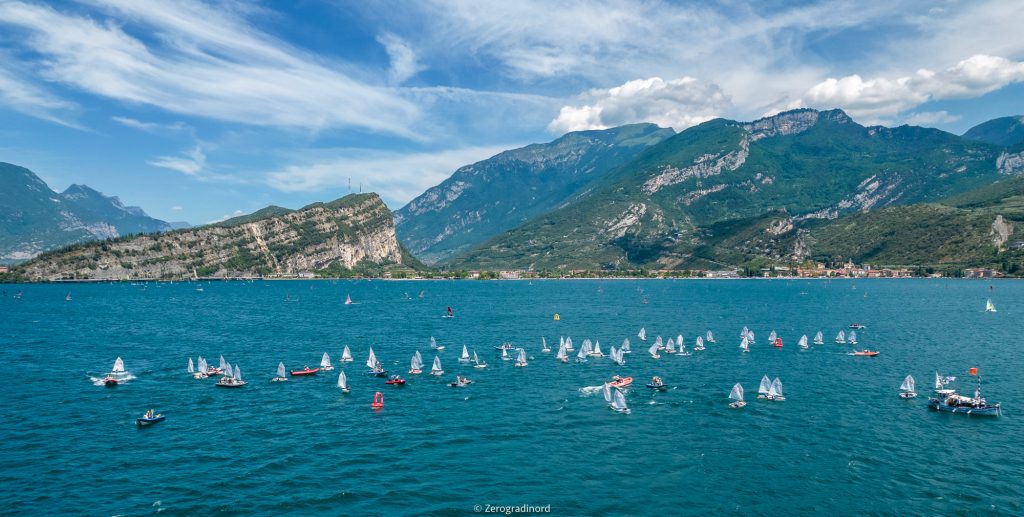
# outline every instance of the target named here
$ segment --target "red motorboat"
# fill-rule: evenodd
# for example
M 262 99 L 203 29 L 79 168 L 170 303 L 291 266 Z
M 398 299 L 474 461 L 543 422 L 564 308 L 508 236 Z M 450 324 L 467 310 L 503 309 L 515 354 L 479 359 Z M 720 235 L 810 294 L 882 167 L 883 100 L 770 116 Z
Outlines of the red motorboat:
M 390 385 L 394 385 L 401 386 L 406 384 L 406 380 L 399 376 L 395 375 L 389 378 L 384 384 Z
M 108 376 L 103 379 L 104 386 L 109 387 L 116 387 L 119 383 L 119 381 L 115 378 L 111 376 Z
M 292 376 L 306 376 L 315 375 L 321 368 L 314 368 L 312 369 L 305 365 L 303 370 L 298 370 L 290 372 Z
M 777 337 L 773 343 L 773 346 L 777 348 L 782 348 L 783 346 L 783 342 L 781 338 Z
M 874 351 L 866 350 L 866 349 L 862 351 L 855 351 L 850 354 L 856 356 L 861 356 L 874 357 L 880 354 L 880 352 L 878 351 Z

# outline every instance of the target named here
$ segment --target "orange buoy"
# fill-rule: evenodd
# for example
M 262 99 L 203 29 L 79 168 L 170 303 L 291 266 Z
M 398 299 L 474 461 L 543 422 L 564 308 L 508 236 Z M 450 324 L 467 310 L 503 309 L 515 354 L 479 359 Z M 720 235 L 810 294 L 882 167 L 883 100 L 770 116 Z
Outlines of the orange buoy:
M 374 396 L 374 400 L 370 407 L 376 409 L 380 409 L 384 407 L 383 394 L 380 392 L 376 392 Z
M 560 315 L 557 313 L 555 313 L 553 317 L 553 320 L 556 321 L 560 321 Z
M 975 376 L 977 375 L 978 369 L 975 367 L 973 367 L 969 369 L 969 371 L 970 375 Z

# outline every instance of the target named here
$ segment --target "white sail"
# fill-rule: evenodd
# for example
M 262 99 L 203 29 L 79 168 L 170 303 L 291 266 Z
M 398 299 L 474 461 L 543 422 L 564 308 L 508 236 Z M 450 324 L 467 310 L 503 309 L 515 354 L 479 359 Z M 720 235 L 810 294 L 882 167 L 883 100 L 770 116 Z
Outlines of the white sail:
M 588 354 L 589 341 L 584 341 L 583 345 L 580 348 L 577 354 L 577 361 L 585 361 Z
M 996 308 L 991 299 L 988 299 L 986 303 L 986 312 L 997 312 Z
M 752 344 L 755 342 L 755 333 L 752 331 L 748 331 L 747 336 L 748 342 Z
M 223 375 L 227 377 L 233 377 L 233 371 L 232 367 L 229 363 L 225 363 L 225 367 L 223 369 Z
M 837 335 L 835 339 L 836 343 L 840 343 L 841 344 L 846 342 L 845 336 L 845 332 L 842 330 L 840 330 Z
M 227 364 L 222 354 L 219 359 L 219 364 L 218 369 L 224 370 Z
M 768 376 L 764 375 L 760 382 L 758 390 L 758 394 L 765 395 L 769 394 L 772 383 Z
M 745 351 L 749 351 L 749 341 L 747 337 L 743 337 L 740 344 L 739 348 L 740 348 Z
M 742 337 L 746 337 L 750 332 L 747 326 L 744 326 L 741 330 L 740 336 Z
M 279 362 L 279 364 L 277 368 L 277 377 L 282 378 L 286 377 L 286 371 L 285 366 L 283 362 Z
M 435 375 L 439 375 L 443 374 L 443 371 L 440 358 L 436 355 L 432 365 L 431 374 Z
M 112 369 L 112 373 L 121 373 L 125 372 L 123 360 L 119 357 L 117 357 L 113 365 Z
M 649 354 L 654 357 L 658 357 L 658 346 L 655 342 L 655 344 L 652 344 L 648 351 Z
M 673 338 L 669 338 L 665 345 L 665 352 L 669 354 L 673 354 L 676 352 L 675 343 L 674 339 Z
M 232 377 L 235 381 L 242 381 L 242 379 L 240 367 L 236 366 Z
M 344 304 L 347 305 L 349 305 L 353 303 L 353 302 L 350 295 L 348 294 L 347 293 L 346 298 Z
M 638 334 L 638 338 L 642 341 L 646 340 L 646 331 L 643 327 L 639 330 Z
M 570 352 L 574 350 L 573 345 L 571 338 L 572 337 L 567 337 L 566 340 L 565 344 L 566 350 Z
M 348 345 L 345 345 L 342 354 L 341 358 L 341 362 L 352 362 L 353 359 Z
M 411 370 L 421 370 L 422 368 L 422 363 L 419 359 L 417 355 L 414 354 L 411 358 L 410 369 Z
M 415 355 L 417 359 L 418 364 L 423 365 L 423 361 L 421 353 L 417 350 L 415 353 Z
M 480 363 L 476 350 L 474 350 L 472 356 L 472 362 L 477 365 L 480 364 Z
M 347 383 L 347 379 L 344 370 L 342 370 L 339 374 L 339 376 L 337 386 L 343 390 L 348 388 Z
M 769 396 L 774 397 L 780 397 L 784 396 L 782 383 L 779 378 L 775 378 L 772 382 L 768 392 Z
M 798 342 L 798 346 L 803 349 L 809 348 L 808 347 L 808 339 L 806 335 L 802 335 L 799 341 Z
M 599 340 L 595 340 L 595 343 L 593 348 L 592 355 L 597 356 L 602 356 L 604 355 L 602 351 L 601 350 Z
M 660 350 L 664 349 L 664 343 L 661 336 L 660 335 L 656 337 L 654 344 Z
M 733 386 L 733 387 L 729 395 L 729 399 L 737 401 L 744 401 L 744 391 L 742 386 L 739 382 Z
M 618 411 L 624 411 L 628 410 L 627 404 L 623 394 L 621 390 L 616 389 L 613 394 L 612 407 Z
M 331 362 L 329 354 L 325 352 L 322 357 L 320 364 L 321 369 L 322 368 L 327 368 L 331 367 Z
M 703 337 L 699 336 L 696 338 L 695 345 L 695 349 L 698 350 L 703 350 L 705 349 Z
M 823 335 L 821 331 L 818 331 L 815 335 L 814 339 L 814 343 L 817 344 L 823 344 Z
M 526 354 L 524 349 L 520 348 L 518 352 L 516 363 L 523 366 L 527 365 Z
M 604 383 L 602 389 L 604 397 L 606 402 L 610 404 L 613 400 L 611 390 L 609 383 Z
M 430 338 L 430 348 L 435 349 L 438 347 L 437 343 L 434 337 L 432 335 Z
M 857 344 L 857 335 L 855 330 L 851 330 L 847 338 L 847 341 L 852 344 Z
M 631 351 L 630 346 L 631 348 L 630 342 L 627 337 L 627 339 L 624 339 L 623 343 L 621 345 L 619 349 L 623 351 L 623 353 L 630 353 Z
M 715 343 L 715 340 L 712 331 L 708 330 L 706 336 L 706 341 L 709 343 Z
M 942 378 L 938 372 L 936 372 L 935 375 L 935 390 L 939 390 L 943 389 L 944 384 Z
M 470 357 L 467 346 L 464 344 L 460 358 L 461 362 L 468 362 L 470 361 Z
M 208 365 L 206 359 L 200 356 L 198 361 L 199 365 L 198 371 L 205 373 L 209 370 Z
M 768 340 L 770 343 L 774 343 L 777 338 L 777 334 L 775 330 L 772 330 L 769 335 Z
M 194 364 L 192 359 L 191 356 L 188 360 L 187 372 L 190 373 L 194 373 L 195 371 Z
M 911 375 L 907 375 L 900 387 L 900 390 L 907 392 L 915 392 L 915 379 Z
M 542 337 L 542 352 L 550 352 L 550 348 L 548 346 L 544 337 Z
M 502 357 L 501 355 L 502 360 L 509 360 L 511 359 L 509 355 L 508 356 L 507 348 L 502 348 Z M 582 349 L 581 352 L 582 354 Z
M 559 349 L 556 355 L 556 359 L 564 361 L 568 361 L 568 354 L 566 348 L 565 342 L 562 342 L 559 347 Z
M 369 352 L 368 358 L 366 364 L 366 366 L 372 369 L 376 368 L 378 364 L 375 354 L 371 346 Z

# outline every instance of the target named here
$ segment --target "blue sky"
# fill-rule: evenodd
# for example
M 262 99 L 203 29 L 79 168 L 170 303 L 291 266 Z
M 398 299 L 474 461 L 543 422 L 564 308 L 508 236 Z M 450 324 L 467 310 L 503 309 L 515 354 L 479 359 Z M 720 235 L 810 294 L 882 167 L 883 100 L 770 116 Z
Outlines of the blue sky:
M 621 0 L 569 1 L 248 2 L 105 0 L 46 2 L 0 0 L 0 159 L 31 168 L 57 190 L 82 182 L 164 219 L 203 223 L 273 204 L 293 207 L 346 195 L 350 177 L 353 190 L 376 191 L 395 209 L 459 167 L 526 143 L 548 141 L 567 131 L 648 121 L 679 130 L 715 117 L 749 120 L 793 107 L 842 108 L 863 124 L 919 124 L 960 133 L 975 124 L 999 116 L 1024 113 L 1024 38 L 1019 38 L 1024 3 L 1011 1 L 929 2 L 678 2 Z

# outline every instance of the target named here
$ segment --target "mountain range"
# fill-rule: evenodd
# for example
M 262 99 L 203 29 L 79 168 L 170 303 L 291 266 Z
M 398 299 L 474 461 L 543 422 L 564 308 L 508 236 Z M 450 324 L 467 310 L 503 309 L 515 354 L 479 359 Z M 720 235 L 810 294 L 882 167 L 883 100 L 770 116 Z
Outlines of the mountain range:
M 116 197 L 107 196 L 85 185 L 72 185 L 60 194 L 56 192 L 29 169 L 0 161 L 0 229 L 0 261 L 15 261 L 29 259 L 45 251 L 74 243 L 133 234 L 172 230 L 188 223 L 169 223 L 150 217 L 140 207 L 126 206 Z
M 443 264 L 449 268 L 484 269 L 531 268 L 541 270 L 731 268 L 765 261 L 790 263 L 813 259 L 882 261 L 901 264 L 966 264 L 999 262 L 1019 238 L 1021 215 L 1012 209 L 1012 196 L 992 197 L 984 208 L 961 206 L 955 199 L 980 191 L 1010 192 L 1015 178 L 1024 172 L 1024 155 L 1017 116 L 984 123 L 961 136 L 930 128 L 861 126 L 840 110 L 821 111 L 800 109 L 750 122 L 716 119 L 644 145 L 627 160 L 608 167 L 556 202 L 544 206 L 548 211 L 525 222 L 511 217 L 486 225 L 490 230 L 515 226 L 468 248 L 454 248 Z M 504 214 L 517 214 L 527 183 L 516 184 L 517 171 L 491 159 L 469 167 L 476 171 L 486 166 L 491 183 L 503 183 L 500 192 L 468 182 L 446 181 L 404 207 L 398 236 L 415 250 L 423 234 L 414 229 L 441 225 L 420 223 L 425 214 L 415 210 L 431 200 L 486 200 L 447 209 L 446 221 L 472 220 L 477 212 L 504 202 Z M 946 235 L 949 242 L 937 243 L 937 235 Z M 575 135 L 569 134 L 539 150 Z

